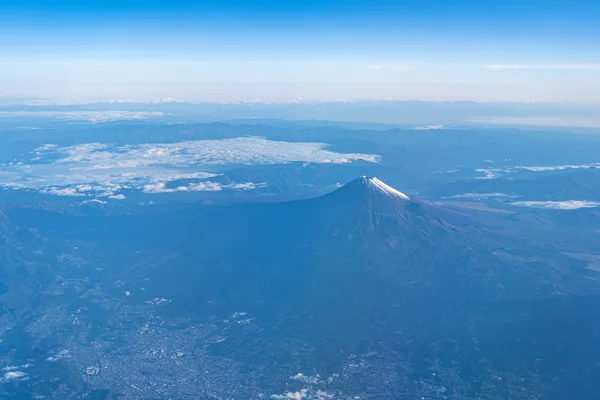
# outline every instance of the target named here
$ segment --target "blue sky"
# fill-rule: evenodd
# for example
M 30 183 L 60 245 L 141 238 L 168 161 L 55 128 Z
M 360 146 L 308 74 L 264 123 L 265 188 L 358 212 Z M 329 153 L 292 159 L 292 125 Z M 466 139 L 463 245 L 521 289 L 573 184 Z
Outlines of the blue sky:
M 438 100 L 466 99 L 488 101 L 565 101 L 600 102 L 600 1 L 511 0 L 331 1 L 296 0 L 144 1 L 121 0 L 51 1 L 3 0 L 0 4 L 0 95 L 65 99 L 116 98 L 150 99 L 168 97 L 196 100 L 291 99 L 299 97 L 321 99 L 388 98 Z

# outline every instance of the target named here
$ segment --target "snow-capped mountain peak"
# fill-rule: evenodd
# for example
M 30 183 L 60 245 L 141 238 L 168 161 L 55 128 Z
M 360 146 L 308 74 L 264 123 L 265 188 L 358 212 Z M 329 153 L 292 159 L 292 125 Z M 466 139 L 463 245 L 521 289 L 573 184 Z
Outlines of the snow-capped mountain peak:
M 385 195 L 398 197 L 404 200 L 410 200 L 409 196 L 397 190 L 380 180 L 376 177 L 369 177 L 363 176 L 359 178 L 360 184 L 367 186 L 370 190 L 375 190 Z

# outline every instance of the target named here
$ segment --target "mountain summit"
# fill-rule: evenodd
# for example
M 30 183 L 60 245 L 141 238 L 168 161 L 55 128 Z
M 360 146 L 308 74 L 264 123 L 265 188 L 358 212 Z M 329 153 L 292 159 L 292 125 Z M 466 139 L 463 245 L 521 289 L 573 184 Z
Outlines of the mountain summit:
M 319 198 L 313 200 L 313 206 L 329 208 L 329 211 L 336 214 L 343 214 L 345 218 L 351 218 L 360 214 L 364 215 L 368 215 L 375 218 L 384 216 L 405 219 L 401 217 L 409 211 L 415 211 L 421 207 L 421 203 L 410 198 L 410 197 L 388 185 L 376 177 L 370 177 L 362 176 L 351 181 L 337 190 Z
M 361 190 L 385 196 L 396 197 L 405 200 L 409 201 L 411 199 L 407 195 L 397 190 L 380 180 L 376 177 L 370 177 L 362 176 L 347 184 L 345 187 L 355 190 Z
M 298 202 L 302 209 L 298 214 L 303 216 L 303 220 L 297 225 L 303 225 L 310 229 L 327 235 L 359 241 L 361 245 L 377 247 L 381 244 L 400 241 L 404 243 L 421 247 L 439 241 L 448 242 L 448 233 L 456 231 L 454 224 L 462 225 L 465 221 L 460 220 L 450 211 L 430 203 L 418 201 L 397 190 L 375 177 L 361 176 L 329 194 L 311 200 Z
M 404 205 L 410 203 L 416 203 L 410 197 L 403 193 L 388 185 L 376 177 L 370 177 L 362 176 L 351 181 L 337 190 L 322 197 L 327 198 L 338 203 L 360 203 L 364 205 L 380 203 L 376 206 L 385 208 L 384 204 L 391 205 Z

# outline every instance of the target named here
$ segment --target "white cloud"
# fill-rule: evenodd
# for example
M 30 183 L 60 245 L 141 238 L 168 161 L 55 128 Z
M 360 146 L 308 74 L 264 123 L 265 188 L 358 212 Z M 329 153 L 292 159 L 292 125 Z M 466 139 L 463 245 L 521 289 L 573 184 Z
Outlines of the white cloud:
M 476 169 L 475 171 L 480 173 L 484 173 L 486 175 L 482 177 L 478 177 L 475 179 L 494 179 L 498 177 L 499 176 L 498 172 L 502 172 L 502 170 L 500 169 Z
M 83 193 L 78 192 L 76 188 L 65 188 L 49 187 L 41 190 L 41 193 L 60 196 L 87 196 Z
M 130 145 L 116 147 L 95 143 L 67 147 L 54 150 L 60 153 L 67 154 L 58 162 L 84 162 L 96 164 L 96 168 L 112 168 L 115 164 L 122 168 L 159 165 L 185 166 L 191 164 L 213 165 L 226 164 L 283 164 L 292 162 L 303 161 L 318 163 L 345 163 L 355 160 L 363 160 L 373 162 L 378 161 L 378 156 L 374 155 L 352 153 L 348 154 L 342 154 L 329 151 L 325 149 L 326 145 L 322 143 L 272 141 L 267 139 L 254 137 L 242 137 L 232 139 L 187 141 L 163 144 L 152 144 Z
M 193 183 L 189 185 L 186 190 L 197 191 L 219 191 L 223 189 L 224 187 L 228 187 L 237 188 L 236 185 L 224 186 L 214 182 L 208 181 L 203 182 Z
M 166 183 L 162 182 L 157 183 L 145 185 L 142 190 L 147 193 L 169 193 L 174 192 L 177 190 L 174 188 L 166 188 Z
M 332 399 L 334 396 L 331 394 L 321 390 L 318 390 L 315 396 L 314 395 L 315 400 L 321 400 Z
M 127 197 L 126 196 L 122 194 L 118 194 L 116 195 L 112 195 L 106 196 L 110 199 L 123 200 Z
M 64 349 L 55 354 L 55 356 L 51 356 L 46 359 L 46 361 L 51 362 L 56 362 L 63 359 L 70 358 L 69 350 Z
M 484 65 L 481 67 L 491 70 L 600 70 L 600 64 L 490 64 Z
M 496 178 L 502 174 L 509 174 L 516 173 L 520 171 L 539 172 L 546 172 L 559 171 L 573 169 L 589 169 L 593 168 L 600 169 L 600 163 L 591 163 L 589 164 L 569 164 L 557 165 L 535 166 L 515 166 L 500 168 L 483 168 L 474 170 L 477 172 L 485 174 L 485 176 L 476 178 L 479 179 L 492 179 Z
M 270 397 L 274 399 L 293 400 L 301 400 L 307 398 L 308 389 L 301 389 L 300 391 L 294 392 L 289 392 L 285 394 L 281 395 L 273 395 Z
M 420 130 L 418 131 L 429 130 L 439 130 L 444 129 L 444 125 L 440 125 L 432 125 L 418 126 L 413 129 L 416 130 Z
M 521 170 L 525 170 L 534 172 L 538 172 L 557 171 L 571 169 L 583 169 L 596 168 L 600 169 L 600 163 L 593 163 L 591 164 L 585 164 L 565 165 L 543 166 L 517 166 L 507 170 L 507 172 L 512 172 L 511 169 Z
M 578 209 L 583 208 L 594 208 L 600 206 L 600 202 L 589 201 L 581 200 L 570 200 L 566 201 L 526 201 L 512 202 L 511 204 L 518 206 L 547 209 L 570 210 Z
M 240 190 L 251 190 L 256 189 L 256 188 L 265 186 L 265 184 L 263 183 L 258 183 L 249 182 L 245 183 L 242 183 L 230 185 L 229 187 Z M 194 184 L 190 185 L 194 187 Z
M 317 391 L 306 389 L 302 389 L 295 392 L 288 392 L 284 394 L 278 394 L 270 396 L 272 399 L 281 400 L 300 400 L 304 399 L 311 400 L 325 400 L 334 398 L 333 395 L 322 390 L 317 390 Z
M 510 198 L 519 197 L 517 196 L 508 194 L 500 193 L 465 193 L 461 194 L 458 194 L 447 198 L 455 198 L 476 199 L 499 198 Z
M 301 373 L 299 373 L 291 377 L 292 380 L 300 381 L 301 382 L 315 384 L 319 382 L 319 375 L 313 376 L 307 376 Z
M 264 185 L 262 184 L 257 184 L 252 182 L 236 184 L 229 184 L 225 185 L 210 181 L 204 181 L 202 182 L 191 183 L 187 186 L 167 187 L 167 183 L 163 182 L 153 184 L 145 185 L 142 190 L 147 193 L 168 193 L 192 191 L 220 191 L 224 189 L 253 190 Z
M 27 375 L 23 372 L 19 371 L 9 371 L 11 372 L 6 372 L 4 375 L 4 380 L 10 380 L 19 379 L 24 377 Z
M 86 200 L 81 202 L 80 204 L 88 204 L 92 203 L 101 204 L 108 204 L 106 203 L 108 202 L 97 199 L 93 199 L 89 200 Z
M 293 162 L 324 163 L 348 163 L 358 160 L 377 163 L 379 156 L 370 154 L 338 153 L 326 149 L 327 145 L 322 143 L 274 141 L 255 137 L 242 137 L 223 140 L 203 140 L 118 146 L 98 143 L 91 143 L 62 147 L 52 144 L 41 146 L 32 153 L 36 161 L 27 160 L 0 166 L 0 187 L 19 189 L 36 189 L 47 194 L 66 196 L 98 196 L 107 197 L 119 195 L 121 190 L 139 190 L 151 193 L 170 193 L 180 191 L 214 191 L 226 189 L 249 190 L 261 187 L 261 183 L 243 182 L 224 185 L 205 180 L 218 175 L 202 171 L 206 165 L 286 164 Z M 179 180 L 191 181 L 174 186 L 169 184 Z
M 45 144 L 41 146 L 40 146 L 35 150 L 39 151 L 46 151 L 54 149 L 58 147 L 56 144 Z

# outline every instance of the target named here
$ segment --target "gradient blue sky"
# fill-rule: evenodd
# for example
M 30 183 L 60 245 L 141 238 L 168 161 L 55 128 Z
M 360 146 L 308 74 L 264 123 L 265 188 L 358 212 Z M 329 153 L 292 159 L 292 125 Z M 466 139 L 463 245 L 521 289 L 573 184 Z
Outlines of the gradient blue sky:
M 513 0 L 329 1 L 296 0 L 144 1 L 120 0 L 50 1 L 4 0 L 0 2 L 0 96 L 78 100 L 128 98 L 145 100 L 169 97 L 192 100 L 246 100 L 255 98 L 285 100 L 297 98 L 322 99 L 386 98 L 440 100 L 600 102 L 600 1 Z

